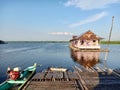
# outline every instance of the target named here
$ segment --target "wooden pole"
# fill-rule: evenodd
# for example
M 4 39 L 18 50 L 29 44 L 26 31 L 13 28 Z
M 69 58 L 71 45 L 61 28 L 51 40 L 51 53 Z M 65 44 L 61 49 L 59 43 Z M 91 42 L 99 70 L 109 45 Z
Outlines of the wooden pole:
M 108 42 L 107 46 L 107 50 L 109 50 L 109 46 L 111 37 L 112 31 L 113 26 L 114 16 L 112 18 L 112 22 L 110 30 Z M 105 54 L 105 58 L 104 61 L 105 59 L 104 65 L 107 69 L 106 61 L 108 56 L 108 52 L 106 52 Z
M 113 26 L 114 16 L 112 18 L 112 22 L 110 31 L 109 36 L 107 47 L 108 50 L 109 48 L 110 41 L 111 37 L 112 31 Z

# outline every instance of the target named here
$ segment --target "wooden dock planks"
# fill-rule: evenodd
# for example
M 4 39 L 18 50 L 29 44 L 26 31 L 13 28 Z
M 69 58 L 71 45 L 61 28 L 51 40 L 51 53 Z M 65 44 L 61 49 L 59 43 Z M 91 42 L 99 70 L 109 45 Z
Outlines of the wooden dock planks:
M 80 75 L 82 80 L 84 81 L 83 85 L 85 85 L 88 89 L 89 90 L 114 90 L 112 89 L 116 90 L 120 90 L 120 77 L 118 75 L 114 74 L 114 72 L 109 73 L 107 69 L 105 72 L 105 69 L 104 71 L 100 72 L 102 71 L 98 72 L 100 71 L 95 72 L 97 71 L 93 72 L 79 72 L 79 76 Z M 78 68 L 77 70 L 79 71 Z
M 51 82 L 45 81 L 43 82 L 31 82 L 27 89 L 25 90 L 31 90 L 35 89 L 38 90 L 76 90 L 76 86 L 74 81 L 68 81 L 70 82 L 66 81 L 58 82 L 60 81 Z
M 106 71 L 101 71 L 100 69 L 91 71 L 82 70 L 78 67 L 77 66 L 75 70 L 74 68 L 74 71 L 59 72 L 57 71 L 48 71 L 40 72 L 34 75 L 32 79 L 28 82 L 23 90 L 114 90 L 112 89 L 116 90 L 120 90 L 120 77 L 119 77 L 115 74 L 111 72 L 112 73 L 110 73 Z
M 24 87 L 27 87 L 23 89 L 25 90 L 82 90 L 78 88 L 80 88 L 80 85 L 75 81 L 79 79 L 78 78 L 76 74 L 70 71 L 65 72 L 49 71 L 44 71 L 46 72 L 42 72 L 38 73 L 34 76 L 33 77 L 29 82 L 30 83 L 25 85 L 28 85 Z

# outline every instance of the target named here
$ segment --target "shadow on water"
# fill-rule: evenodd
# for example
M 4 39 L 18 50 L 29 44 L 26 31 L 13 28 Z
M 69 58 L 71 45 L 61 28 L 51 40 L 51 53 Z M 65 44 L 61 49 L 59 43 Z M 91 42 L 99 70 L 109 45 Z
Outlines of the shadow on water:
M 82 78 L 85 83 L 85 86 L 87 86 L 88 90 L 120 90 L 120 77 L 115 73 L 112 71 L 107 70 L 105 67 L 100 67 L 97 65 L 101 63 L 101 62 L 99 58 L 100 58 L 100 52 L 85 52 L 75 51 L 71 50 L 71 58 L 72 58 L 74 62 L 78 63 L 80 68 L 83 71 L 81 72 L 80 73 L 80 74 Z M 94 71 L 90 71 L 91 68 L 95 70 Z
M 99 83 L 94 87 L 93 86 L 94 90 L 120 90 L 120 77 L 119 77 L 114 73 L 109 71 L 107 72 L 99 72 L 98 75 L 99 79 Z M 93 81 L 94 83 L 94 78 Z

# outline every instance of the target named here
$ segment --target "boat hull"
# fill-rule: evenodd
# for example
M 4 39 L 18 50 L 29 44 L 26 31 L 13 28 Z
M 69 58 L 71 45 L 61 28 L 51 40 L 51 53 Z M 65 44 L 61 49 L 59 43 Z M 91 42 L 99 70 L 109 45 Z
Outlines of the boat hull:
M 14 81 L 15 80 L 11 80 L 9 79 L 0 84 L 0 90 L 7 90 L 11 89 L 15 87 L 19 90 L 21 90 L 22 86 L 33 76 L 36 70 L 36 65 L 32 65 L 34 66 L 26 67 L 28 68 L 24 69 L 24 72 L 23 70 L 19 79 L 18 77 L 18 79 Z

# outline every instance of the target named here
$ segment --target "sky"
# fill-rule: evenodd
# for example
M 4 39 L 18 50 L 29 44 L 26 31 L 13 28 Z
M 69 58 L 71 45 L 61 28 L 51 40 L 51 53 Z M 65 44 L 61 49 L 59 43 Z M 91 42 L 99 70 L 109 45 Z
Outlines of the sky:
M 112 16 L 114 16 L 114 20 L 112 33 L 111 40 L 120 40 L 120 0 L 0 0 L 0 40 L 9 41 L 67 41 L 71 39 L 73 35 L 77 35 L 78 36 L 87 31 L 90 30 L 99 36 L 105 38 L 104 40 L 108 40 L 109 33 L 111 26 L 112 20 Z

